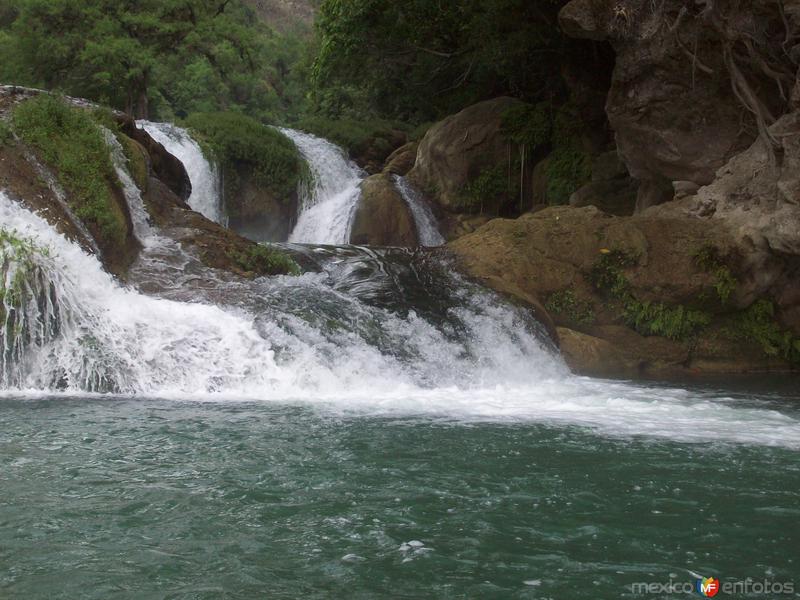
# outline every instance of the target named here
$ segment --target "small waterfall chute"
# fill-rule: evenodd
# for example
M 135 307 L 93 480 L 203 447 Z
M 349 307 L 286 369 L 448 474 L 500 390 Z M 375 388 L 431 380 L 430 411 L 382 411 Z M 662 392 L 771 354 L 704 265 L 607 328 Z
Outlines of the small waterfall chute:
M 360 194 L 360 185 L 364 177 L 363 171 L 348 158 L 343 149 L 328 141 L 310 134 L 290 129 L 280 129 L 284 134 L 292 140 L 307 163 L 312 176 L 311 184 L 304 184 L 300 192 L 301 196 L 300 211 L 297 222 L 289 238 L 289 242 L 298 243 L 329 244 L 348 244 L 351 230 Z
M 142 128 L 155 140 L 164 146 L 167 151 L 182 162 L 191 182 L 192 188 L 192 193 L 188 201 L 190 207 L 216 223 L 223 224 L 225 220 L 221 178 L 218 167 L 206 158 L 200 146 L 186 130 L 170 123 L 158 123 L 146 121 L 137 121 L 137 125 Z
M 418 233 L 419 243 L 421 246 L 432 247 L 444 245 L 445 240 L 439 231 L 437 221 L 430 207 L 421 196 L 417 189 L 404 177 L 399 175 L 393 175 L 392 179 L 394 183 L 410 210 L 414 219 Z

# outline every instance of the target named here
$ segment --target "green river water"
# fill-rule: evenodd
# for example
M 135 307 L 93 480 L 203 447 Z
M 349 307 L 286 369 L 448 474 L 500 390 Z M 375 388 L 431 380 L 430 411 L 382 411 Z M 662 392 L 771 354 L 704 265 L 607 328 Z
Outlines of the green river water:
M 0 598 L 511 598 L 606 599 L 644 597 L 682 598 L 687 594 L 634 595 L 630 586 L 639 582 L 691 584 L 697 575 L 733 580 L 800 581 L 800 454 L 793 449 L 730 443 L 685 443 L 639 437 L 605 436 L 572 425 L 468 423 L 429 418 L 371 417 L 293 403 L 189 402 L 100 398 L 8 398 L 0 401 Z M 726 597 L 797 597 L 797 593 L 783 596 L 730 595 Z

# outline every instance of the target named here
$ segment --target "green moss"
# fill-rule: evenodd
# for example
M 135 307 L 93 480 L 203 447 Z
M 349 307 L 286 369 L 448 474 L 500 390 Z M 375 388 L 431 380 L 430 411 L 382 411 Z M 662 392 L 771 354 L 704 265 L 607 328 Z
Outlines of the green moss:
M 117 182 L 106 141 L 100 128 L 88 112 L 71 106 L 61 99 L 50 95 L 42 94 L 19 105 L 14 110 L 12 119 L 14 129 L 23 142 L 35 149 L 42 160 L 54 170 L 59 182 L 66 191 L 68 200 L 76 215 L 89 226 L 97 236 L 103 238 L 107 243 L 122 245 L 127 231 L 125 216 L 114 201 L 112 189 Z
M 566 289 L 551 294 L 546 302 L 545 307 L 550 313 L 557 315 L 573 323 L 586 325 L 591 324 L 595 321 L 595 314 L 591 303 L 586 301 L 580 300 L 571 289 Z
M 749 308 L 737 315 L 729 332 L 737 339 L 752 341 L 756 342 L 767 356 L 779 357 L 795 364 L 800 364 L 800 338 L 781 327 L 776 320 L 775 307 L 772 301 L 765 299 L 761 299 L 752 304 Z
M 252 247 L 244 252 L 238 253 L 232 257 L 239 267 L 246 271 L 262 274 L 273 275 L 299 275 L 301 272 L 299 265 L 287 254 L 269 246 L 258 245 Z
M 242 114 L 227 112 L 212 113 L 194 113 L 184 123 L 200 138 L 205 150 L 210 150 L 225 171 L 226 187 L 231 192 L 238 190 L 241 182 L 242 171 L 249 171 L 255 176 L 256 182 L 278 199 L 287 201 L 296 190 L 301 178 L 307 175 L 307 168 L 292 141 L 278 131 Z

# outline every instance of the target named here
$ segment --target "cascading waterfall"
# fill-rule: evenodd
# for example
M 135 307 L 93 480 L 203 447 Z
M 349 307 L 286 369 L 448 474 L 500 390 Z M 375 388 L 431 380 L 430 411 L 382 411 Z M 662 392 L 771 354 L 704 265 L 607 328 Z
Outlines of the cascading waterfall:
M 398 175 L 393 175 L 392 179 L 401 195 L 408 206 L 414 218 L 418 234 L 420 245 L 429 247 L 442 246 L 446 241 L 439 231 L 436 219 L 430 207 L 422 198 L 419 193 L 405 177 Z
M 167 151 L 182 162 L 186 170 L 192 185 L 192 193 L 188 201 L 190 207 L 216 223 L 224 224 L 225 219 L 221 180 L 217 166 L 207 160 L 198 144 L 187 131 L 171 123 L 157 123 L 146 121 L 137 121 L 137 125 L 142 128 L 155 140 L 164 146 Z
M 497 296 L 459 279 L 448 266 L 427 251 L 287 247 L 304 253 L 317 270 L 299 277 L 262 278 L 253 282 L 220 284 L 214 290 L 187 287 L 190 302 L 148 296 L 122 286 L 103 270 L 98 260 L 61 235 L 45 221 L 0 193 L 0 220 L 9 235 L 41 250 L 20 255 L 3 248 L 4 281 L 26 290 L 26 301 L 3 305 L 16 321 L 4 323 L 4 390 L 77 393 L 106 392 L 143 396 L 316 402 L 332 410 L 380 415 L 423 415 L 470 421 L 528 421 L 579 424 L 611 434 L 642 434 L 686 441 L 730 441 L 791 446 L 800 446 L 800 422 L 768 407 L 739 406 L 734 399 L 677 389 L 644 387 L 572 376 L 543 339 L 541 329 L 524 310 L 503 303 Z M 26 343 L 9 344 L 9 333 L 24 318 Z
M 290 129 L 280 129 L 284 134 L 291 139 L 307 162 L 312 175 L 312 183 L 303 191 L 298 221 L 288 240 L 295 243 L 333 244 L 344 244 L 349 243 L 351 228 L 360 195 L 360 185 L 364 175 L 361 169 L 350 160 L 342 149 L 328 141 L 306 133 Z

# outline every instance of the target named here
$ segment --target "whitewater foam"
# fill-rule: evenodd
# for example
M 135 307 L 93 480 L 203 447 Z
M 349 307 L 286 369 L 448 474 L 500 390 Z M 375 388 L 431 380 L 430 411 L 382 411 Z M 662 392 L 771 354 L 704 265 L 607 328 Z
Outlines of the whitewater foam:
M 224 224 L 224 213 L 221 181 L 218 168 L 205 157 L 199 145 L 186 130 L 170 123 L 158 123 L 141 120 L 136 122 L 138 126 L 142 128 L 155 140 L 164 146 L 167 151 L 183 163 L 189 177 L 192 187 L 192 193 L 187 203 L 190 207 L 216 223 Z
M 745 402 L 718 394 L 605 381 L 573 376 L 548 348 L 521 310 L 504 304 L 495 296 L 454 279 L 454 305 L 446 310 L 448 321 L 437 323 L 418 310 L 401 313 L 368 304 L 347 293 L 333 289 L 325 273 L 260 280 L 235 291 L 259 299 L 250 305 L 239 296 L 231 305 L 213 305 L 205 301 L 182 302 L 147 296 L 119 284 L 103 270 L 97 259 L 56 232 L 49 224 L 0 193 L 0 223 L 50 249 L 43 268 L 49 274 L 53 301 L 62 319 L 57 335 L 28 346 L 13 377 L 2 379 L 3 395 L 112 393 L 127 396 L 219 401 L 268 401 L 317 405 L 320 410 L 349 415 L 435 419 L 460 422 L 541 423 L 587 427 L 608 435 L 643 436 L 691 442 L 723 441 L 800 448 L 800 422 L 796 416 L 757 400 Z
M 353 162 L 349 160 L 342 149 L 326 140 L 300 131 L 285 128 L 280 130 L 291 139 L 307 162 L 312 176 L 311 185 L 305 185 L 301 191 L 300 212 L 297 223 L 289 238 L 289 242 L 319 244 L 344 244 L 349 243 L 352 224 L 360 195 L 360 186 L 364 174 Z

